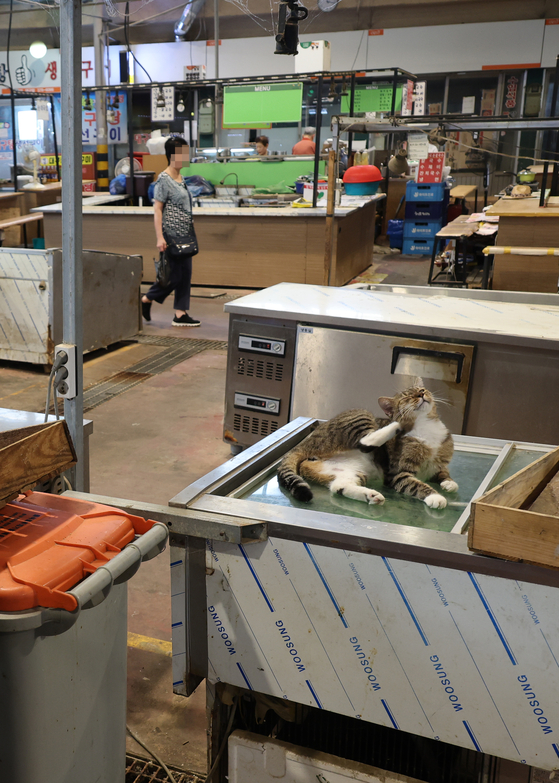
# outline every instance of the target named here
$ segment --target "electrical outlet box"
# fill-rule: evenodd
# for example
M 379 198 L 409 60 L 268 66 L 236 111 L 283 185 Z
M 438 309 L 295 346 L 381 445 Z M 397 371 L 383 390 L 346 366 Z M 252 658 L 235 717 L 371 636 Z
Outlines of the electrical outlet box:
M 57 364 L 57 359 L 62 353 L 66 353 L 66 360 L 61 364 L 60 368 L 65 367 L 68 373 L 64 379 L 60 380 L 56 387 L 55 392 L 60 397 L 67 399 L 74 399 L 77 395 L 77 353 L 75 345 L 62 343 L 55 346 L 54 355 L 54 363 Z

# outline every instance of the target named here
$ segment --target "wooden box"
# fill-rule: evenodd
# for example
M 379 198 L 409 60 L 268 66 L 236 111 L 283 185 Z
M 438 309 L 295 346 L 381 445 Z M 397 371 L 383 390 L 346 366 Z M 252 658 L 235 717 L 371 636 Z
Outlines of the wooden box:
M 0 508 L 26 489 L 32 488 L 38 483 L 55 477 L 76 464 L 76 456 L 66 422 L 62 421 L 53 422 L 26 427 L 0 433 Z
M 472 503 L 468 536 L 468 547 L 477 553 L 489 555 L 512 561 L 519 561 L 559 569 L 559 517 L 530 511 L 529 507 L 559 470 L 559 447 L 545 455 L 492 489 Z

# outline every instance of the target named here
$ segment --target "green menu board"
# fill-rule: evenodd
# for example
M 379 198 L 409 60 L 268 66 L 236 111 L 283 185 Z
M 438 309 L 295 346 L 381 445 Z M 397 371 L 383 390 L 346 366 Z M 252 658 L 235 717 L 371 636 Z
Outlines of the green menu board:
M 358 114 L 368 112 L 390 112 L 392 107 L 392 96 L 393 90 L 391 85 L 374 84 L 361 86 L 355 88 L 354 106 L 354 114 Z M 395 110 L 400 112 L 402 103 L 402 84 L 396 89 L 396 103 Z M 350 96 L 343 96 L 341 106 L 342 113 L 349 113 L 350 105 Z
M 268 126 L 272 123 L 300 122 L 302 115 L 302 83 L 288 83 L 286 84 L 258 84 L 224 87 L 223 122 L 223 128 L 255 128 Z

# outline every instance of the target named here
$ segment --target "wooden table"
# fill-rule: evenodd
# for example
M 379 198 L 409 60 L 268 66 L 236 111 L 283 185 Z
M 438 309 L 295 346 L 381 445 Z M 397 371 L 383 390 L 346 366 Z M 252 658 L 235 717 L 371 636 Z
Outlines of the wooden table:
M 469 215 L 461 215 L 453 221 L 445 226 L 436 234 L 428 277 L 428 285 L 434 284 L 441 274 L 446 273 L 443 269 L 433 276 L 435 260 L 439 247 L 445 240 L 456 239 L 455 262 L 454 261 L 456 271 L 459 247 L 461 244 L 464 265 L 463 266 L 464 275 L 462 280 L 452 280 L 440 281 L 436 284 L 450 285 L 467 286 L 466 277 L 465 255 L 468 248 L 468 239 L 474 236 L 479 227 L 479 222 L 469 222 Z M 487 289 L 489 280 L 490 260 L 488 256 L 483 256 L 483 272 L 481 286 L 482 289 Z
M 538 196 L 524 199 L 501 199 L 487 210 L 487 215 L 499 215 L 498 245 L 524 247 L 559 247 L 559 197 L 549 197 L 546 207 L 540 207 Z M 559 268 L 559 257 L 542 254 L 541 256 L 526 256 L 509 254 L 496 256 L 494 260 L 493 288 L 501 290 L 544 292 L 556 293 L 558 288 Z
M 0 221 L 9 220 L 20 217 L 23 213 L 24 202 L 23 198 L 24 194 L 22 191 L 8 191 L 4 192 L 0 192 Z M 14 246 L 21 244 L 21 231 L 19 227 L 13 227 L 5 231 L 4 239 L 5 245 Z
M 324 262 L 326 222 L 325 209 L 287 207 L 194 208 L 194 221 L 200 252 L 193 260 L 193 284 L 207 286 L 236 286 L 246 288 L 263 288 L 281 282 L 325 284 Z M 94 200 L 100 205 L 83 208 L 83 248 L 143 256 L 144 283 L 154 281 L 154 259 L 157 254 L 152 207 L 103 206 L 101 197 Z M 372 262 L 374 240 L 376 201 L 385 198 L 382 193 L 377 198 L 358 208 L 336 208 L 334 223 L 331 285 L 343 285 L 367 268 Z M 46 247 L 60 247 L 62 239 L 60 206 L 42 207 Z
M 450 189 L 450 196 L 457 200 L 462 201 L 462 205 L 465 206 L 465 200 L 474 195 L 474 212 L 477 212 L 477 197 L 478 185 L 460 185 Z

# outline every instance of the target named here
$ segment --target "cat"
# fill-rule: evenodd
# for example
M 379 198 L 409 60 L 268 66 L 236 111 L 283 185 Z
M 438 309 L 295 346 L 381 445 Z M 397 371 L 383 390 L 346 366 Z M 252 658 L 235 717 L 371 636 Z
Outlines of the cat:
M 278 470 L 278 482 L 299 501 L 308 502 L 314 497 L 311 488 L 305 479 L 329 486 L 331 492 L 372 504 L 383 504 L 385 499 L 381 493 L 365 486 L 369 478 L 380 473 L 386 485 L 401 493 L 423 500 L 429 507 L 443 509 L 447 504 L 446 498 L 422 481 L 433 479 L 447 492 L 457 492 L 458 486 L 447 470 L 455 447 L 450 432 L 438 417 L 434 397 L 425 387 L 419 377 L 412 387 L 392 397 L 380 397 L 378 403 L 388 418 L 381 420 L 368 411 L 359 409 L 346 411 L 321 424 L 303 441 L 283 458 Z

